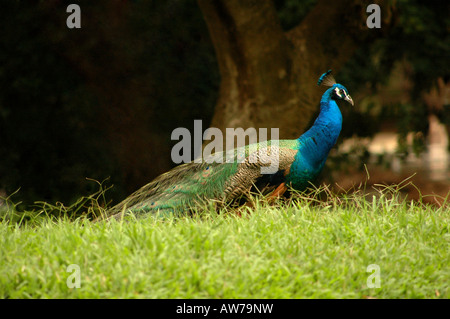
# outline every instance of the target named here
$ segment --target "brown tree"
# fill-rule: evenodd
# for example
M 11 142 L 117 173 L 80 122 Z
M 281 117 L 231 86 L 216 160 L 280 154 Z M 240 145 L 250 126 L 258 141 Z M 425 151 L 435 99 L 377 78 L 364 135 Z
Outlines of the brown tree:
M 224 133 L 226 127 L 258 128 L 263 127 L 269 128 L 278 127 L 280 131 L 280 138 L 296 138 L 303 132 L 317 108 L 323 90 L 316 86 L 319 75 L 331 68 L 336 73 L 352 55 L 360 45 L 383 35 L 392 21 L 386 1 L 367 1 L 345 0 L 340 1 L 320 0 L 299 25 L 287 32 L 282 31 L 272 0 L 197 0 L 205 18 L 216 51 L 221 77 L 220 93 L 211 126 L 220 128 Z M 367 16 L 366 9 L 369 3 L 379 3 L 381 9 L 382 29 L 369 29 L 366 24 Z

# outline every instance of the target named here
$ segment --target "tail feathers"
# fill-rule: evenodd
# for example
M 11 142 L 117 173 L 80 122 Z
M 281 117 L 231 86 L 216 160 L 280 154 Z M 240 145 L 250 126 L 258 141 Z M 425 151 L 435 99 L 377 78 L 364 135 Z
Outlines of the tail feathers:
M 122 202 L 111 208 L 106 215 L 116 218 L 122 216 L 127 213 L 130 213 L 137 216 L 150 213 L 156 216 L 180 216 L 188 214 L 192 206 L 197 207 L 199 203 L 204 202 L 206 198 L 212 199 L 216 199 L 220 198 L 223 191 L 223 185 L 233 168 L 233 164 L 226 164 L 188 163 L 179 166 L 160 176 L 131 195 Z
M 297 153 L 298 143 L 294 141 L 281 141 L 282 146 L 266 146 L 262 147 L 258 144 L 233 150 L 233 154 L 227 161 L 219 163 L 206 161 L 201 163 L 193 162 L 181 165 L 160 176 L 131 195 L 122 202 L 110 209 L 106 215 L 116 218 L 130 213 L 137 216 L 149 214 L 156 216 L 182 216 L 190 213 L 192 208 L 201 208 L 210 203 L 219 207 L 237 200 L 239 203 L 241 197 L 246 195 L 255 186 L 264 192 L 276 187 L 278 183 L 284 181 L 287 172 Z M 276 155 L 276 173 L 262 174 L 262 168 L 272 163 L 272 155 Z M 262 148 L 263 152 L 256 152 Z M 239 160 L 241 154 L 243 159 Z M 223 157 L 225 153 L 220 153 Z
M 193 196 L 180 193 L 164 193 L 164 192 L 145 199 L 141 201 L 137 197 L 134 201 L 124 202 L 115 207 L 110 212 L 113 218 L 119 219 L 123 216 L 129 214 L 135 215 L 137 218 L 143 215 L 147 215 L 150 213 L 156 217 L 179 217 L 189 213 L 189 207 L 194 203 Z
M 148 210 L 144 208 L 139 209 L 129 208 L 131 209 L 124 208 L 122 212 L 117 213 L 107 218 L 110 220 L 111 219 L 115 219 L 119 221 L 123 219 L 125 217 L 129 215 L 133 215 L 136 218 L 140 218 L 152 216 L 156 218 L 161 219 L 175 217 L 179 217 L 180 215 L 175 212 L 172 208 L 164 209 L 152 210 L 154 209 Z

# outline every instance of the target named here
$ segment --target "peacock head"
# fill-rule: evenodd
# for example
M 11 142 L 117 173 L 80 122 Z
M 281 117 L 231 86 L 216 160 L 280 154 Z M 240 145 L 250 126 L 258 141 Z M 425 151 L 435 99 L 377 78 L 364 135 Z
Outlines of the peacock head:
M 330 91 L 330 95 L 331 99 L 338 100 L 343 100 L 348 102 L 352 105 L 354 105 L 354 103 L 346 88 L 342 85 L 337 83 L 336 82 L 332 74 L 330 69 L 326 73 L 322 74 L 318 81 L 318 85 L 330 86 L 331 88 L 326 91 Z

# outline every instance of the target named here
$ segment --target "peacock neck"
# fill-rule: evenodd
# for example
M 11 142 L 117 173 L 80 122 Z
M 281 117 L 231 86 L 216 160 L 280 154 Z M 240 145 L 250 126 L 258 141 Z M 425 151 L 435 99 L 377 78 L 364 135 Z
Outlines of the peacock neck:
M 320 104 L 320 112 L 312 127 L 298 139 L 301 144 L 305 145 L 302 156 L 315 166 L 317 165 L 322 166 L 325 161 L 328 154 L 331 149 L 335 144 L 342 128 L 342 115 L 338 106 L 335 100 L 331 98 L 332 88 L 329 88 L 323 95 Z

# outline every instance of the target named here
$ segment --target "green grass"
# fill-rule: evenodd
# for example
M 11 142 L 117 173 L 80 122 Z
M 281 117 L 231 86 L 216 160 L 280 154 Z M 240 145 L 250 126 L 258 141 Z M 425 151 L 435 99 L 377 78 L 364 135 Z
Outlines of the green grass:
M 0 224 L 0 298 L 449 298 L 450 258 L 450 216 L 448 203 L 440 208 L 399 199 L 396 189 L 387 188 L 373 197 L 358 195 L 333 195 L 322 201 L 298 196 L 286 203 L 269 204 L 258 202 L 250 215 L 242 217 L 212 213 L 191 218 L 160 221 L 151 218 L 126 222 L 115 221 L 94 223 L 84 218 L 36 218 L 33 222 L 20 223 L 5 219 Z M 371 274 L 366 268 L 372 264 L 379 265 L 380 288 L 367 288 L 367 279 Z M 66 281 L 74 276 L 66 268 L 72 264 L 78 265 L 80 270 L 80 288 L 69 288 Z

